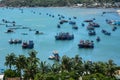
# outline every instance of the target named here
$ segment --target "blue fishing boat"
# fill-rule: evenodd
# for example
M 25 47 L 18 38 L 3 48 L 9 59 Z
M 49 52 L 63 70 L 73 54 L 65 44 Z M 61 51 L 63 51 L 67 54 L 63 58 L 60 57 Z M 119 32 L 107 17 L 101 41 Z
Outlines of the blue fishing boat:
M 120 25 L 120 21 L 116 21 L 112 23 L 114 24 L 112 25 L 118 25 L 119 26 Z
M 30 49 L 34 48 L 34 44 L 32 40 L 30 40 L 28 44 L 28 48 Z
M 23 42 L 22 47 L 24 49 L 33 49 L 34 47 L 34 43 L 31 39 L 29 42 Z

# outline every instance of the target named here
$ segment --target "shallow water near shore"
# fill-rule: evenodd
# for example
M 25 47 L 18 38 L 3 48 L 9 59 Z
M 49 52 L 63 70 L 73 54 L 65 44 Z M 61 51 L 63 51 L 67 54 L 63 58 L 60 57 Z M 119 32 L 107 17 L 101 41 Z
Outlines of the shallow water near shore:
M 103 15 L 102 16 L 102 12 L 106 11 L 107 12 L 111 11 L 113 12 L 117 10 L 118 9 L 105 9 L 85 8 L 70 8 L 64 7 L 58 8 L 60 7 L 52 8 L 53 7 L 48 8 L 44 8 L 40 7 L 42 8 L 22 8 L 23 12 L 21 12 L 21 9 L 17 8 L 12 8 L 8 9 L 4 8 L 0 8 L 0 23 L 4 25 L 0 25 L 0 69 L 6 69 L 6 67 L 4 65 L 5 60 L 5 56 L 8 56 L 6 55 L 13 52 L 17 55 L 18 55 L 22 54 L 28 56 L 29 49 L 22 49 L 21 44 L 9 44 L 8 42 L 11 38 L 14 39 L 21 39 L 22 41 L 26 41 L 33 40 L 35 44 L 34 46 L 34 50 L 36 50 L 38 52 L 37 57 L 41 59 L 39 60 L 46 61 L 49 63 L 53 63 L 53 61 L 48 60 L 48 57 L 53 54 L 52 53 L 53 50 L 57 50 L 58 51 L 60 56 L 66 55 L 70 57 L 73 57 L 78 54 L 79 55 L 84 59 L 82 60 L 101 61 L 106 61 L 110 59 L 114 60 L 114 62 L 118 65 L 120 65 L 120 60 L 119 62 L 120 56 L 120 30 L 120 26 L 117 26 L 117 30 L 116 31 L 112 31 L 112 26 L 106 23 L 105 20 L 107 19 L 120 20 L 120 15 L 119 15 L 116 13 L 107 13 Z M 16 25 L 21 25 L 19 26 L 27 27 L 33 30 L 38 30 L 44 33 L 43 35 L 35 35 L 35 31 L 31 31 L 28 29 L 18 29 L 14 30 L 14 33 L 4 33 L 7 31 L 8 27 L 2 23 L 2 19 L 5 19 L 9 21 L 15 21 L 16 23 Z M 88 19 L 92 19 L 95 18 L 95 22 L 99 24 L 100 24 L 100 28 L 97 28 L 95 29 L 97 34 L 96 36 L 88 36 L 88 32 L 86 29 L 87 23 L 84 22 L 85 26 L 86 27 L 82 27 L 81 24 L 84 20 Z M 68 20 L 70 17 L 72 21 L 75 21 L 77 26 L 79 27 L 78 30 L 74 30 L 68 23 L 62 24 L 60 29 L 56 27 L 59 22 L 59 18 L 58 13 L 66 17 L 64 19 Z M 56 41 L 54 36 L 60 32 L 69 32 L 70 34 L 74 34 L 74 40 L 66 41 Z M 93 40 L 95 45 L 94 48 L 95 49 L 79 49 L 77 45 L 81 39 L 86 40 Z M 102 33 L 101 32 L 102 29 L 104 29 L 110 32 L 111 32 L 111 36 L 107 36 Z M 98 35 L 101 39 L 101 41 L 100 42 L 96 42 L 96 38 Z M 55 16 L 53 17 L 46 15 L 47 13 L 53 15 Z M 76 16 L 77 18 L 78 19 L 74 19 L 73 16 Z M 27 33 L 27 35 L 22 35 L 22 33 Z M 8 24 L 6 25 L 10 25 L 12 24 Z

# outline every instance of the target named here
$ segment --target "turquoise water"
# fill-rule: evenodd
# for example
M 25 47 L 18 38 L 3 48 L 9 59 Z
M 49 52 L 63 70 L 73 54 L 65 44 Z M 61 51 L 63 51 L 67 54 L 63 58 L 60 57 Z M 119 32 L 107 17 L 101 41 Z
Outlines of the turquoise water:
M 119 65 L 120 65 L 120 60 L 119 62 L 120 56 L 120 27 L 118 26 L 116 31 L 114 33 L 112 30 L 112 26 L 108 25 L 105 21 L 107 19 L 109 19 L 120 20 L 120 16 L 118 14 L 114 13 L 109 13 L 102 16 L 101 16 L 103 11 L 116 11 L 116 9 L 97 9 L 89 8 L 91 9 L 81 8 L 69 8 L 65 7 L 57 8 L 44 8 L 40 7 L 42 8 L 21 8 L 23 9 L 23 13 L 22 14 L 19 8 L 9 9 L 4 8 L 0 8 L 0 23 L 2 23 L 2 19 L 5 19 L 11 21 L 15 21 L 17 25 L 22 25 L 22 27 L 29 27 L 29 28 L 38 30 L 44 33 L 43 35 L 35 35 L 35 33 L 34 31 L 30 31 L 27 29 L 18 29 L 14 30 L 14 33 L 10 33 L 10 34 L 5 33 L 8 28 L 4 25 L 0 25 L 0 69 L 6 69 L 6 67 L 4 65 L 5 60 L 5 56 L 10 53 L 14 52 L 16 55 L 23 54 L 27 56 L 29 54 L 27 54 L 30 50 L 27 49 L 27 50 L 22 49 L 21 44 L 15 44 L 10 45 L 8 42 L 11 38 L 16 39 L 20 39 L 24 41 L 26 41 L 33 40 L 35 44 L 34 49 L 38 52 L 37 57 L 38 57 L 43 61 L 47 61 L 48 63 L 52 63 L 52 61 L 48 60 L 48 58 L 52 53 L 53 50 L 58 50 L 60 56 L 66 55 L 70 57 L 74 57 L 77 53 L 79 55 L 84 59 L 82 60 L 102 61 L 106 61 L 110 59 L 113 59 L 116 64 Z M 100 28 L 98 28 L 96 29 L 97 35 L 95 36 L 88 36 L 88 31 L 87 33 L 86 27 L 82 27 L 81 24 L 84 20 L 88 19 L 92 19 L 93 18 L 97 19 L 94 21 L 100 24 Z M 59 21 L 58 13 L 65 16 L 65 19 L 71 18 L 71 20 L 76 22 L 76 23 L 79 28 L 78 30 L 73 30 L 71 26 L 67 23 L 62 25 L 60 29 L 57 28 L 57 25 Z M 74 34 L 75 37 L 74 40 L 68 41 L 56 41 L 54 37 L 58 32 L 68 32 Z M 87 40 L 85 39 L 93 40 L 95 44 L 95 48 L 93 49 L 79 49 L 78 46 L 77 46 L 80 40 L 81 39 Z M 111 36 L 107 36 L 101 33 L 101 30 L 104 29 L 112 33 Z M 101 40 L 99 43 L 95 41 L 97 36 L 100 36 Z M 47 13 L 56 16 L 53 18 L 45 14 Z M 77 17 L 77 19 L 73 19 L 73 15 Z M 29 35 L 23 35 L 20 33 L 26 33 Z M 85 26 L 87 26 L 87 23 L 85 23 Z M 41 15 L 38 14 L 41 13 Z M 10 25 L 12 24 L 7 24 Z

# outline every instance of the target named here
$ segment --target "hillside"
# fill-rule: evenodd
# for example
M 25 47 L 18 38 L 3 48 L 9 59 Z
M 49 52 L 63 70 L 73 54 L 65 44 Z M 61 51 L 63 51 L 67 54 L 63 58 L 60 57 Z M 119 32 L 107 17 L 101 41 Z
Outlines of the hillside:
M 78 6 L 78 4 L 81 4 L 80 8 L 81 7 L 120 7 L 120 1 L 118 0 L 2 0 L 1 2 L 1 6 L 5 6 L 18 7 L 42 7 L 40 6 L 45 7 L 52 7 L 50 6 L 54 7 L 58 6 L 56 7 L 60 6 L 58 7 L 65 6 Z

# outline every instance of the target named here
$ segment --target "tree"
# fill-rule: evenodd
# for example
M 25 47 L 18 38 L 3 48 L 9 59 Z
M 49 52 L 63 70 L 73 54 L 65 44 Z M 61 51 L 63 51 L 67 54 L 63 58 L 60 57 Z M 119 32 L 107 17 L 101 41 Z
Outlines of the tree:
M 20 77 L 22 77 L 22 75 L 21 74 L 23 73 L 21 73 L 23 70 L 27 65 L 26 58 L 24 55 L 18 55 L 20 56 L 16 58 L 16 62 L 15 62 L 18 73 L 20 73 Z
M 87 75 L 83 76 L 83 80 L 115 80 L 113 79 L 107 78 L 106 76 L 100 73 L 94 73 L 96 74 Z
M 40 69 L 42 74 L 46 73 L 48 70 L 48 64 L 47 66 L 46 61 L 41 61 L 40 65 Z
M 61 67 L 62 65 L 62 70 L 65 70 L 70 71 L 71 69 L 71 62 L 69 57 L 65 56 L 62 57 L 62 62 Z
M 9 78 L 18 77 L 21 75 L 14 70 L 8 69 L 6 70 L 5 70 L 4 74 L 5 78 Z
M 78 75 L 78 76 L 83 74 L 84 70 L 82 59 L 83 58 L 79 57 L 79 55 L 75 55 L 75 57 L 71 59 L 73 59 L 72 62 L 72 67 L 74 72 L 75 70 L 76 75 Z
M 10 69 L 6 70 L 4 74 L 5 74 L 5 77 L 21 77 L 21 71 L 23 71 L 24 76 L 24 80 L 56 80 L 78 80 L 79 76 L 82 76 L 83 78 L 83 80 L 94 80 L 92 79 L 101 80 L 115 80 L 113 76 L 115 70 L 119 69 L 120 67 L 117 67 L 116 69 L 116 64 L 112 61 L 114 60 L 110 60 L 107 62 L 100 62 L 85 61 L 83 62 L 81 57 L 78 56 L 80 55 L 76 55 L 76 56 L 72 58 L 65 56 L 63 56 L 61 62 L 55 63 L 51 66 L 46 63 L 46 61 L 43 61 L 39 62 L 39 59 L 36 57 L 37 53 L 35 50 L 29 52 L 29 56 L 27 57 L 23 56 L 25 55 L 19 55 L 17 58 L 14 53 L 8 54 L 6 57 L 6 61 L 5 63 L 7 67 L 8 65 Z M 14 68 L 16 70 L 12 70 L 13 68 L 10 67 L 14 66 L 16 68 Z M 87 74 L 84 74 L 85 73 Z
M 53 63 L 51 67 L 50 65 L 50 70 L 54 73 L 59 73 L 60 69 L 60 64 L 58 63 L 54 63 L 54 65 Z
M 93 63 L 94 69 L 94 73 L 100 73 L 104 75 L 106 75 L 107 65 L 106 63 L 102 62 L 98 61 L 100 62 L 95 62 Z
M 37 53 L 35 50 L 33 50 L 28 53 L 29 55 L 29 57 L 27 57 L 27 65 L 24 70 L 25 75 L 24 73 L 24 75 L 26 79 L 32 79 L 33 80 L 36 74 L 37 72 L 38 74 L 39 68 L 38 69 L 39 62 L 39 58 L 36 57 Z
M 7 67 L 8 65 L 11 70 L 12 67 L 13 65 L 14 67 L 16 59 L 16 55 L 13 53 L 10 54 L 9 54 L 4 58 L 6 59 L 5 62 L 6 60 L 5 64 Z
M 115 72 L 116 64 L 112 61 L 114 60 L 109 59 L 111 60 L 108 60 L 107 67 L 107 74 L 111 76 L 112 78 L 113 76 L 113 75 Z

